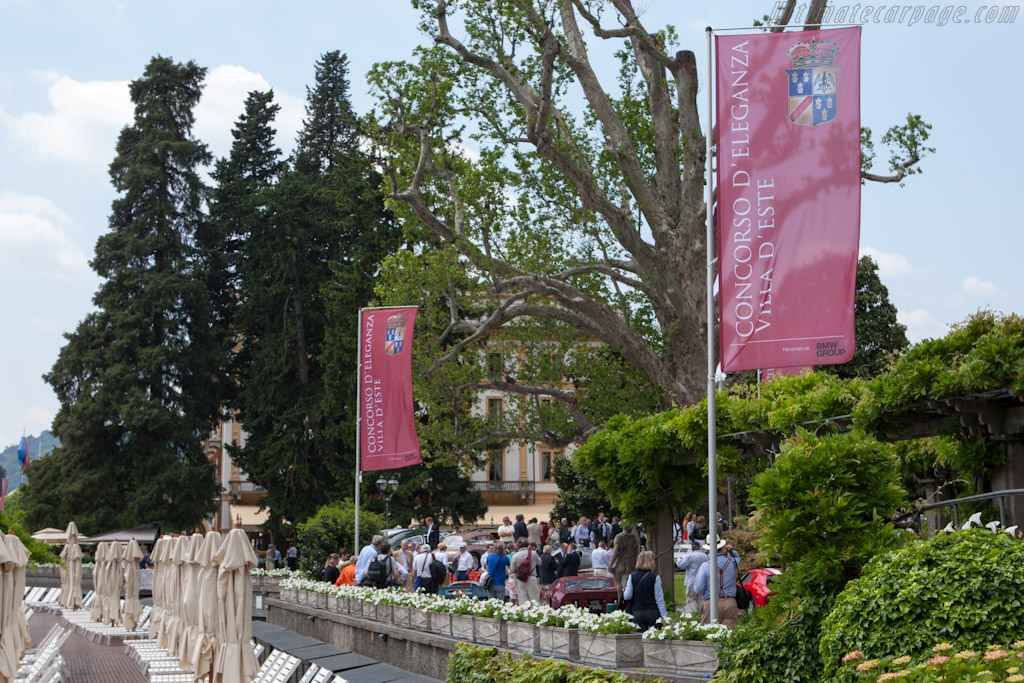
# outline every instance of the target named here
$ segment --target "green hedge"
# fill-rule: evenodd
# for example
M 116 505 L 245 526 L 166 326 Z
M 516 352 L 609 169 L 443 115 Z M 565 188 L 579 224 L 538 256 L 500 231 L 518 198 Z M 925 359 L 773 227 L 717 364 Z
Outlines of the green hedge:
M 620 673 L 615 673 L 583 666 L 573 667 L 562 661 L 534 659 L 528 655 L 514 657 L 508 652 L 500 653 L 496 647 L 478 648 L 461 642 L 449 659 L 448 683 L 585 683 L 596 682 L 625 683 L 637 680 L 644 680 L 653 683 L 666 683 L 662 678 L 647 678 L 639 679 Z
M 920 653 L 942 642 L 949 642 L 957 649 L 984 649 L 989 645 L 1024 638 L 1024 544 L 1004 535 L 976 529 L 937 537 L 876 558 L 866 567 L 861 578 L 850 583 L 837 599 L 834 608 L 823 623 L 820 651 L 828 674 L 833 675 L 840 669 L 841 657 L 858 649 L 867 659 Z

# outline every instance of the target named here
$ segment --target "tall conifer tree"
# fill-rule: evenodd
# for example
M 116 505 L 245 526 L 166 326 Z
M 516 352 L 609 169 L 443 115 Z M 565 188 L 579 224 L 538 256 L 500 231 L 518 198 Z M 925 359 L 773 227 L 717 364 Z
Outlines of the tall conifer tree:
M 245 340 L 238 367 L 240 419 L 249 437 L 235 459 L 253 480 L 267 488 L 272 525 L 305 520 L 330 499 L 351 494 L 354 447 L 354 375 L 356 310 L 370 300 L 374 277 L 385 254 L 395 247 L 397 233 L 378 190 L 380 181 L 366 155 L 359 150 L 358 120 L 349 103 L 346 57 L 337 51 L 325 54 L 316 66 L 316 84 L 308 90 L 306 116 L 291 164 L 273 189 L 265 192 L 265 208 L 240 251 L 240 328 Z
M 131 83 L 130 92 L 135 108 L 134 122 L 120 133 L 110 174 L 119 196 L 113 203 L 108 232 L 99 238 L 91 266 L 104 280 L 93 299 L 97 308 L 70 335 L 47 379 L 62 402 L 53 427 L 62 444 L 52 455 L 33 466 L 24 495 L 26 512 L 33 523 L 59 525 L 72 518 L 87 532 L 160 520 L 171 530 L 193 528 L 213 509 L 214 473 L 200 445 L 217 417 L 224 387 L 223 358 L 212 344 L 210 296 L 196 266 L 195 237 L 205 220 L 203 209 L 207 191 L 197 171 L 211 160 L 206 147 L 193 137 L 193 109 L 199 101 L 206 70 L 191 62 L 182 65 L 160 56 L 152 59 L 141 78 Z

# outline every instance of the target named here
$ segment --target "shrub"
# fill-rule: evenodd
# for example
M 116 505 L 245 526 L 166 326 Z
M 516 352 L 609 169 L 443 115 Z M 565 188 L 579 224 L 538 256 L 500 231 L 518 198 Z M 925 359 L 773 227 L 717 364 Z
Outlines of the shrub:
M 328 555 L 346 546 L 356 555 L 360 549 L 354 547 L 355 514 L 353 501 L 349 498 L 342 501 L 322 506 L 315 515 L 304 522 L 299 523 L 296 528 L 297 548 L 310 559 L 303 566 L 310 574 L 319 578 Z M 360 514 L 360 541 L 366 543 L 385 526 L 383 516 L 361 509 Z
M 723 669 L 715 679 L 732 683 L 819 683 L 823 664 L 818 650 L 819 628 L 835 597 L 874 555 L 890 550 L 898 539 L 888 519 L 904 498 L 893 448 L 859 431 L 818 437 L 800 429 L 794 437 L 783 443 L 773 468 L 757 475 L 750 497 L 755 509 L 751 520 L 761 531 L 759 542 L 762 554 L 788 570 L 773 584 L 777 594 L 765 608 L 742 620 L 734 634 L 718 650 Z
M 958 650 L 968 649 L 983 650 L 988 644 L 1024 639 L 1024 543 L 984 530 L 970 530 L 921 542 L 875 559 L 869 564 L 861 578 L 851 583 L 838 597 L 834 608 L 823 624 L 820 652 L 828 672 L 833 673 L 839 669 L 841 657 L 858 649 L 867 658 L 907 655 L 922 652 L 938 642 L 949 642 Z
M 449 661 L 447 680 L 451 683 L 625 683 L 638 680 L 644 680 L 650 683 L 666 683 L 662 678 L 635 678 L 622 673 L 614 673 L 583 666 L 573 667 L 564 662 L 551 660 L 536 660 L 528 655 L 513 657 L 508 651 L 500 655 L 497 647 L 478 648 L 460 642 Z
M 959 650 L 949 643 L 940 643 L 917 656 L 889 656 L 868 660 L 861 652 L 852 652 L 844 656 L 839 679 L 859 683 L 894 681 L 902 683 L 968 683 L 1004 681 L 1015 683 L 1024 681 L 1024 641 L 1017 641 L 1008 645 L 993 645 L 977 650 Z

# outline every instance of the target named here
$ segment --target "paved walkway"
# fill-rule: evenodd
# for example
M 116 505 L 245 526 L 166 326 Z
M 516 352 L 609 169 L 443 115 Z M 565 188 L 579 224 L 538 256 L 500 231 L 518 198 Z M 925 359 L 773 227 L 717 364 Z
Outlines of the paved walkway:
M 128 657 L 123 645 L 107 646 L 89 641 L 74 631 L 64 643 L 60 651 L 65 663 L 63 681 L 70 683 L 146 683 L 149 679 L 142 674 L 138 664 Z M 29 620 L 30 632 L 34 643 L 40 642 L 51 628 L 60 621 L 60 615 L 36 611 Z

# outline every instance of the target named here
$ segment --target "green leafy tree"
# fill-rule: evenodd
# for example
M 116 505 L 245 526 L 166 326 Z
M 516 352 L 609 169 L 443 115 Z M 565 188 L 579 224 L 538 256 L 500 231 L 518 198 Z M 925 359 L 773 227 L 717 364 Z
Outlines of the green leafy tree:
M 869 256 L 862 256 L 858 263 L 854 311 L 855 315 L 856 350 L 851 360 L 845 364 L 824 366 L 823 370 L 844 378 L 858 377 L 868 379 L 880 374 L 909 346 L 905 326 L 898 322 L 896 308 L 889 299 L 888 290 L 879 277 L 877 263 Z
M 211 160 L 207 148 L 193 137 L 193 109 L 200 97 L 205 70 L 194 63 L 179 64 L 168 58 L 154 57 L 141 78 L 131 83 L 130 92 L 135 108 L 134 122 L 122 130 L 110 174 L 119 196 L 113 203 L 108 232 L 99 238 L 91 266 L 103 280 L 93 300 L 98 309 L 86 317 L 68 339 L 46 379 L 62 404 L 52 426 L 62 445 L 50 456 L 30 465 L 23 504 L 31 524 L 61 526 L 73 518 L 81 528 L 100 530 L 159 520 L 169 529 L 191 529 L 212 511 L 216 492 L 214 473 L 200 445 L 216 419 L 226 385 L 224 356 L 212 341 L 210 295 L 198 274 L 194 237 L 206 219 L 202 210 L 208 194 L 198 171 Z
M 572 458 L 558 458 L 553 465 L 553 477 L 559 491 L 559 496 L 554 505 L 551 514 L 551 519 L 558 521 L 562 518 L 577 520 L 582 516 L 595 517 L 601 510 L 608 516 L 621 516 L 618 508 L 612 505 L 607 493 L 599 486 L 596 478 L 592 472 L 582 469 L 580 464 Z
M 354 547 L 355 511 L 353 499 L 345 499 L 321 507 L 308 519 L 296 525 L 296 537 L 297 547 L 307 559 L 303 568 L 317 576 L 321 575 L 328 555 L 337 552 L 343 548 L 347 548 L 355 555 L 361 549 Z M 361 509 L 359 529 L 361 542 L 366 543 L 384 528 L 384 517 Z
M 357 309 L 371 301 L 373 279 L 385 254 L 394 249 L 397 233 L 377 189 L 380 184 L 369 157 L 360 150 L 358 121 L 349 102 L 346 57 L 337 51 L 326 53 L 316 65 L 316 83 L 308 91 L 306 117 L 292 162 L 272 187 L 257 187 L 256 216 L 247 222 L 248 238 L 240 244 L 238 328 L 243 345 L 235 367 L 239 383 L 237 406 L 248 436 L 245 446 L 234 454 L 237 464 L 269 491 L 265 501 L 271 512 L 270 527 L 280 529 L 284 519 L 294 524 L 309 517 L 325 502 L 353 491 L 356 329 Z M 249 135 L 262 141 L 252 149 L 240 149 L 239 162 L 267 170 L 266 186 L 273 176 L 274 155 L 268 152 L 269 138 L 266 125 Z
M 593 474 L 599 487 L 607 493 L 612 503 L 631 521 L 644 523 L 648 529 L 655 528 L 648 538 L 655 553 L 667 600 L 674 600 L 673 579 L 673 523 L 683 518 L 684 506 L 693 507 L 695 501 L 702 500 L 701 492 L 706 486 L 706 480 L 698 466 L 686 460 L 674 424 L 677 414 L 670 412 L 633 419 L 619 415 L 609 420 L 604 429 L 591 436 L 574 454 L 578 468 Z
M 415 61 L 377 64 L 368 78 L 379 97 L 374 134 L 382 150 L 395 211 L 418 233 L 457 250 L 466 269 L 486 292 L 484 316 L 462 316 L 472 308 L 453 307 L 452 328 L 475 341 L 522 321 L 553 321 L 606 345 L 660 391 L 661 409 L 697 402 L 706 388 L 704 140 L 699 114 L 696 59 L 693 51 L 679 50 L 674 29 L 647 26 L 632 2 L 593 3 L 582 0 L 519 2 L 416 0 L 424 28 L 436 45 L 416 51 Z M 916 119 L 882 141 L 895 149 L 893 176 L 863 176 L 882 181 L 903 179 L 926 152 L 927 125 Z M 608 59 L 619 65 L 616 82 L 601 82 L 595 65 Z M 595 424 L 582 410 L 571 414 L 585 436 Z M 819 17 L 827 2 L 814 0 L 809 15 Z M 571 407 L 569 394 L 556 398 Z

